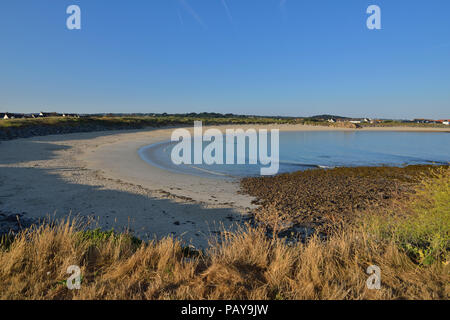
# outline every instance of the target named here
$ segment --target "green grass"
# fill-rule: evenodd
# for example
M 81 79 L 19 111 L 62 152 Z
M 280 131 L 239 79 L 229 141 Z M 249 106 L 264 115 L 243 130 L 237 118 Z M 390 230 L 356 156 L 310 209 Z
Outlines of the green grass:
M 430 177 L 424 178 L 417 190 L 414 200 L 408 205 L 410 212 L 409 214 L 395 214 L 388 217 L 380 216 L 370 217 L 369 228 L 382 238 L 387 239 L 391 239 L 404 249 L 413 260 L 422 265 L 430 265 L 437 261 L 448 263 L 450 259 L 450 169 L 442 167 L 432 173 Z
M 137 248 L 142 244 L 142 240 L 129 234 L 125 233 L 126 234 L 116 233 L 113 229 L 105 231 L 99 228 L 98 229 L 79 231 L 81 232 L 76 233 L 77 241 L 81 243 L 87 243 L 92 246 L 99 246 L 110 241 L 115 242 L 124 241 L 129 243 Z
M 446 128 L 450 130 L 450 125 L 438 124 L 424 123 L 404 122 L 389 120 L 388 120 L 381 123 L 361 123 L 360 125 L 363 127 L 401 127 L 422 128 Z
M 204 125 L 237 124 L 298 124 L 309 125 L 332 126 L 342 126 L 342 124 L 332 124 L 326 121 L 307 118 L 289 118 L 267 117 L 212 115 L 202 114 L 196 115 L 166 115 L 144 116 L 90 116 L 77 118 L 73 117 L 56 117 L 25 119 L 10 119 L 6 120 L 0 119 L 0 130 L 6 130 L 16 128 L 20 128 L 44 126 L 69 127 L 73 126 L 94 125 L 115 128 L 119 127 L 122 128 L 136 128 L 153 127 L 185 125 L 192 125 L 194 121 L 202 121 Z M 406 123 L 391 121 L 378 124 L 361 123 L 362 127 L 389 127 L 394 126 L 411 127 L 434 128 L 432 127 L 450 128 L 449 126 L 436 124 L 428 124 Z
M 0 120 L 0 129 L 5 128 L 16 128 L 38 126 L 68 126 L 91 125 L 98 125 L 115 127 L 116 126 L 144 127 L 176 125 L 191 125 L 195 121 L 203 121 L 204 125 L 227 124 L 291 124 L 298 123 L 297 119 L 283 118 L 247 117 L 219 117 L 215 118 L 207 117 L 166 116 L 140 116 L 118 117 L 83 117 L 79 118 L 65 117 L 56 117 L 29 119 L 18 119 Z

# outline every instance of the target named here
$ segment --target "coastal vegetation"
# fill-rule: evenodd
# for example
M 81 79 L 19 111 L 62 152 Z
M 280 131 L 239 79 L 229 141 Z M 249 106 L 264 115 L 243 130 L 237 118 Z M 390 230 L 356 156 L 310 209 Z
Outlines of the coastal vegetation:
M 36 136 L 81 132 L 134 129 L 153 128 L 176 126 L 191 126 L 196 121 L 202 121 L 204 125 L 223 125 L 227 124 L 234 125 L 294 124 L 309 125 L 343 128 L 380 127 L 396 127 L 449 128 L 448 125 L 440 124 L 403 122 L 390 120 L 374 123 L 359 123 L 357 124 L 349 122 L 350 118 L 341 118 L 336 122 L 333 123 L 320 116 L 303 118 L 295 117 L 269 117 L 211 113 L 191 113 L 187 114 L 164 114 L 142 115 L 113 115 L 63 116 L 54 116 L 30 118 L 0 119 L 0 140 L 6 140 Z
M 47 222 L 27 229 L 12 237 L 3 238 L 0 250 L 0 299 L 280 299 L 448 299 L 450 295 L 450 167 L 416 167 L 403 168 L 350 168 L 338 170 L 319 170 L 295 173 L 273 178 L 261 178 L 262 190 L 258 195 L 261 210 L 274 210 L 265 223 L 256 222 L 241 227 L 239 231 L 233 233 L 224 231 L 219 241 L 212 241 L 209 249 L 202 251 L 193 249 L 170 237 L 157 241 L 143 242 L 129 234 L 89 229 L 77 219 L 55 222 Z M 345 192 L 356 192 L 355 201 L 338 190 L 335 195 L 346 219 L 336 220 L 338 227 L 325 227 L 335 223 L 331 217 L 337 217 L 340 213 L 334 212 L 325 218 L 314 220 L 328 210 L 328 205 L 321 207 L 320 202 L 331 201 L 324 195 L 321 199 L 315 190 L 303 197 L 296 191 L 291 197 L 286 196 L 299 188 L 301 193 L 309 193 L 300 183 L 319 180 L 335 182 L 329 188 L 355 183 L 357 188 L 367 188 L 359 191 L 348 186 Z M 304 205 L 307 209 L 306 217 L 310 217 L 300 223 L 313 222 L 312 227 L 322 230 L 297 241 L 288 240 L 276 226 L 283 225 L 290 217 L 299 218 L 296 214 Z M 80 266 L 82 275 L 81 290 L 68 290 L 66 281 L 69 276 L 66 272 L 70 265 Z M 377 265 L 381 271 L 381 290 L 367 289 L 367 266 Z M 284 182 L 283 197 L 270 198 L 266 189 L 270 185 L 277 186 L 280 180 Z M 243 191 L 258 192 L 248 186 L 249 180 L 243 183 Z M 314 207 L 318 207 L 319 213 L 315 214 Z M 376 179 L 371 185 L 368 179 Z
M 391 120 L 384 120 L 383 122 L 379 123 L 361 123 L 360 126 L 363 127 L 393 127 L 426 128 L 446 128 L 450 130 L 450 129 L 449 125 L 438 123 L 424 123 L 410 122 L 406 122 Z
M 117 130 L 125 130 L 151 128 L 192 126 L 195 121 L 202 121 L 204 125 L 211 125 L 234 124 L 238 125 L 253 124 L 294 124 L 299 123 L 296 119 L 290 118 L 275 118 L 219 115 L 206 113 L 204 114 L 180 115 L 129 116 L 107 116 L 59 117 L 30 118 L 26 119 L 18 119 L 0 120 L 0 140 L 9 140 L 17 138 L 23 138 L 35 136 L 41 136 L 57 134 Z
M 43 126 L 65 126 L 88 125 L 100 125 L 113 127 L 119 125 L 123 126 L 136 127 L 182 125 L 190 125 L 195 121 L 203 121 L 203 123 L 212 125 L 217 124 L 265 124 L 278 123 L 282 124 L 289 123 L 296 123 L 296 118 L 285 118 L 267 117 L 224 115 L 203 113 L 205 114 L 177 115 L 165 115 L 165 114 L 150 116 L 116 116 L 112 115 L 96 116 L 68 117 L 55 117 L 33 118 L 12 119 L 0 121 L 0 128 L 15 127 L 26 127 L 42 125 Z

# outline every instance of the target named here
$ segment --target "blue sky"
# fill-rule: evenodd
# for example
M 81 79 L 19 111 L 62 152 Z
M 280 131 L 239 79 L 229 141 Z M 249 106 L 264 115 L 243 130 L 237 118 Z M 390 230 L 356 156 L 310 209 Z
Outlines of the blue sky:
M 280 0 L 1 0 L 0 7 L 0 111 L 23 112 L 51 111 L 89 113 L 100 112 L 161 112 L 178 113 L 202 111 L 247 114 L 303 116 L 327 113 L 359 117 L 364 116 L 390 118 L 450 118 L 450 0 L 388 0 Z M 73 3 L 79 5 L 82 11 L 82 30 L 71 31 L 66 28 L 66 8 Z M 380 6 L 382 14 L 382 30 L 368 30 L 366 26 L 366 8 L 373 3 Z

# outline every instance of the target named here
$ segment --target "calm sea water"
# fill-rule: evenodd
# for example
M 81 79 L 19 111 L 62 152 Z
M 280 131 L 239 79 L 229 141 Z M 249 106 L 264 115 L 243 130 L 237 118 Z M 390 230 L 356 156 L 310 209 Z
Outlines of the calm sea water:
M 378 132 L 310 131 L 308 132 L 280 132 L 280 166 L 279 173 L 323 167 L 384 166 L 402 166 L 414 164 L 450 164 L 450 133 L 440 132 Z M 172 163 L 170 157 L 172 149 L 175 143 L 165 142 L 143 148 L 140 151 L 141 157 L 150 164 L 168 170 L 181 173 L 212 177 L 232 177 L 255 176 L 260 174 L 261 165 L 183 165 L 177 166 Z M 248 149 L 245 161 L 248 163 Z

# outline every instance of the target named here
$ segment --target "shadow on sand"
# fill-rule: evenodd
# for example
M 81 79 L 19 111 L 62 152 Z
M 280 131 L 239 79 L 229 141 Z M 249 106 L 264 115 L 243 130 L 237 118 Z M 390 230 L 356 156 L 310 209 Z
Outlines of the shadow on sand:
M 206 247 L 211 236 L 217 236 L 223 228 L 227 230 L 236 228 L 245 218 L 230 207 L 220 208 L 207 208 L 197 203 L 187 203 L 151 196 L 151 191 L 139 186 L 127 184 L 124 192 L 103 183 L 95 171 L 76 167 L 69 163 L 61 165 L 59 160 L 49 167 L 45 167 L 38 162 L 56 160 L 56 152 L 64 150 L 70 151 L 71 147 L 56 143 L 75 139 L 70 135 L 37 137 L 0 143 L 0 212 L 7 215 L 23 213 L 24 217 L 37 219 L 49 216 L 59 219 L 69 216 L 92 217 L 96 219 L 98 227 L 120 231 L 127 229 L 140 238 L 146 240 L 171 236 L 177 237 L 188 243 L 200 248 Z M 90 139 L 102 136 L 117 134 L 117 132 L 100 132 L 98 133 L 77 134 L 76 140 Z M 20 143 L 20 148 L 7 148 L 12 143 Z M 121 184 L 116 181 L 111 183 Z

